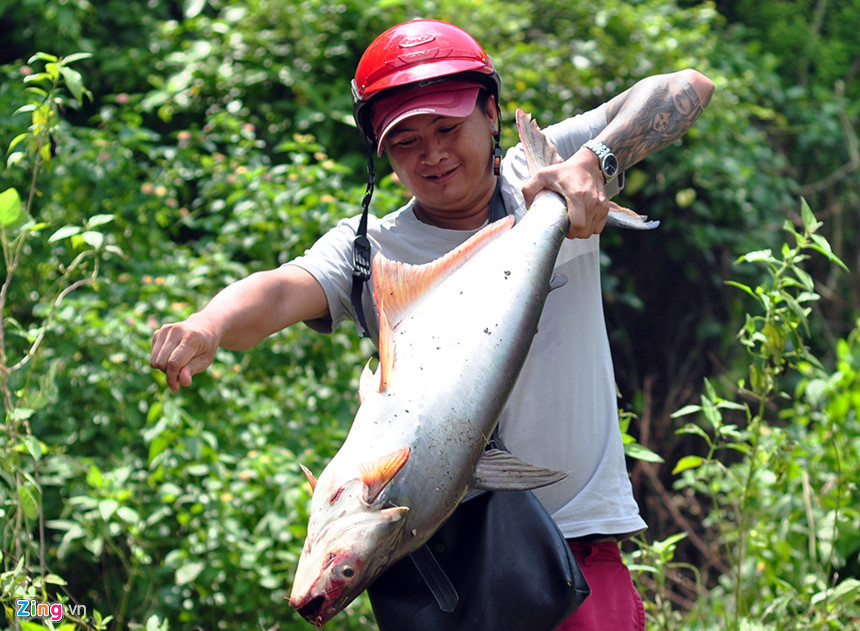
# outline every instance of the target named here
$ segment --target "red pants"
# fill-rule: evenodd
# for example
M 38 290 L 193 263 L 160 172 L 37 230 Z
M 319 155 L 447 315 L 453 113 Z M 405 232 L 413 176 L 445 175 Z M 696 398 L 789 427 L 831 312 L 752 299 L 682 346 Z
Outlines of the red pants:
M 645 614 L 642 600 L 634 585 L 629 571 L 623 563 L 618 544 L 614 541 L 585 543 L 572 540 L 569 544 L 592 591 L 585 601 L 556 631 L 645 631 Z

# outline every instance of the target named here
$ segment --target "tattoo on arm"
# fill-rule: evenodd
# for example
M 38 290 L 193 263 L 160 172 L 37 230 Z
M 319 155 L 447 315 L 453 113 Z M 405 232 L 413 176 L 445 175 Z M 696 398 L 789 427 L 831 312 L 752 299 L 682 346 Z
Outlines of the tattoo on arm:
M 627 168 L 668 145 L 688 131 L 708 103 L 703 104 L 693 86 L 687 81 L 674 77 L 668 79 L 664 76 L 644 80 L 608 104 L 607 116 L 611 123 L 606 130 L 605 141 L 613 150 L 623 168 Z

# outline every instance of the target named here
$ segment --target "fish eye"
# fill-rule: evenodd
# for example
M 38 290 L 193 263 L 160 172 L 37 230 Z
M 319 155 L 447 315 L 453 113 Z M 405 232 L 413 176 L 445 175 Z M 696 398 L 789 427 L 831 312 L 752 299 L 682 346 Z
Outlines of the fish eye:
M 341 571 L 341 572 L 345 578 L 352 578 L 355 574 L 355 570 L 352 566 L 348 565 L 344 565 Z

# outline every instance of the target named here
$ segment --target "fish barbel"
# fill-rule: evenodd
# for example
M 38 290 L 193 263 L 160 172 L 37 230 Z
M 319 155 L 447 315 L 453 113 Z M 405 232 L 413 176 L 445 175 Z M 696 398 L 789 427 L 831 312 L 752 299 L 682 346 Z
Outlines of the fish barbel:
M 323 626 L 392 564 L 421 547 L 439 528 L 472 489 L 523 490 L 551 484 L 567 475 L 527 464 L 504 451 L 484 450 L 526 357 L 552 282 L 554 264 L 569 224 L 566 204 L 559 194 L 543 190 L 515 226 L 513 216 L 492 223 L 450 253 L 424 266 L 394 262 L 377 253 L 373 262 L 373 284 L 380 325 L 378 370 L 365 367 L 358 390 L 361 403 L 345 442 L 317 480 L 303 467 L 313 489 L 307 537 L 296 571 L 289 605 L 315 626 Z M 517 111 L 517 126 L 531 173 L 561 159 L 530 116 Z M 657 225 L 630 211 L 611 211 L 607 224 L 644 229 Z

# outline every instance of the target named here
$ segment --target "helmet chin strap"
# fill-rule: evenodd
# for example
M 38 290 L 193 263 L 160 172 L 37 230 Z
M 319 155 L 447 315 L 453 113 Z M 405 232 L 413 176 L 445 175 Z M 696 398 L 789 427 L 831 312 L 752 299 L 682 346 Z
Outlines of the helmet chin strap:
M 501 162 L 502 158 L 501 139 L 502 130 L 501 121 L 501 110 L 498 101 L 498 96 L 494 96 L 494 101 L 496 106 L 497 122 L 497 129 L 494 135 L 493 160 L 493 172 L 496 177 L 500 176 L 501 172 Z
M 499 133 L 494 136 L 493 161 L 493 171 L 494 175 L 498 177 L 501 173 L 501 169 L 502 151 L 500 142 L 501 138 L 501 134 Z
M 371 248 L 367 233 L 368 215 L 375 184 L 375 171 L 373 153 L 373 147 L 369 145 L 367 160 L 367 166 L 368 178 L 366 191 L 362 203 L 362 213 L 353 243 L 353 271 L 351 297 L 351 301 L 355 317 L 356 328 L 360 337 L 370 337 L 361 298 L 364 284 L 371 276 Z

